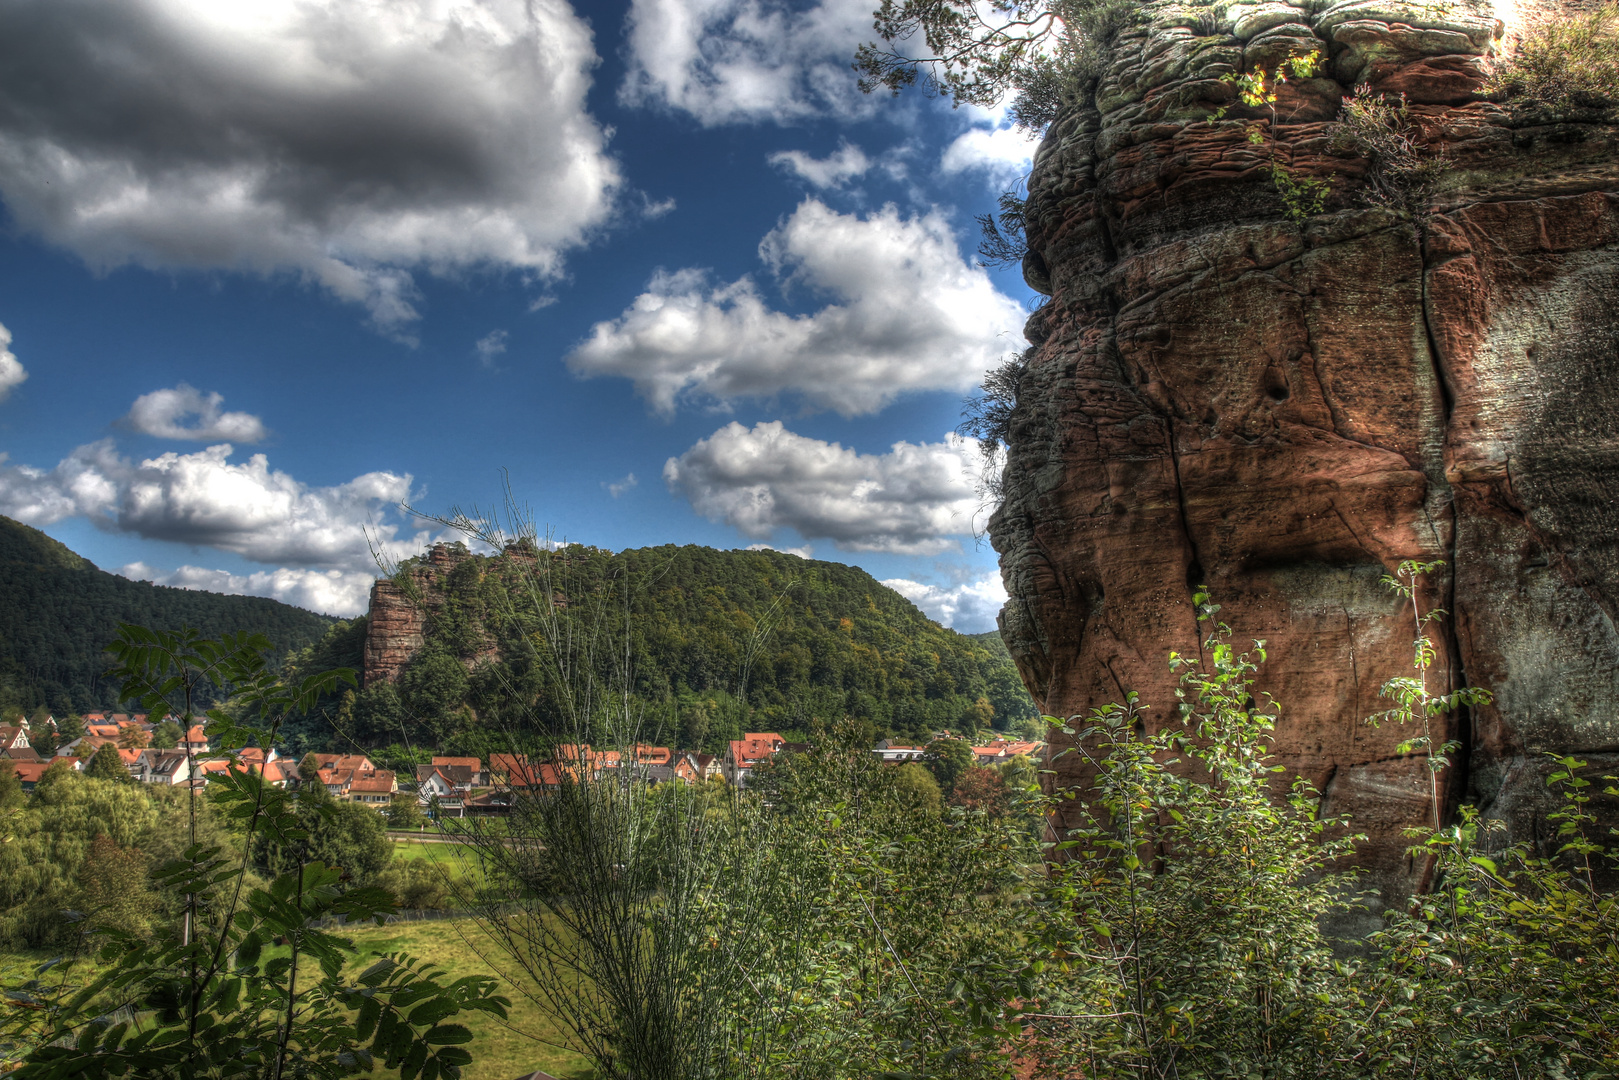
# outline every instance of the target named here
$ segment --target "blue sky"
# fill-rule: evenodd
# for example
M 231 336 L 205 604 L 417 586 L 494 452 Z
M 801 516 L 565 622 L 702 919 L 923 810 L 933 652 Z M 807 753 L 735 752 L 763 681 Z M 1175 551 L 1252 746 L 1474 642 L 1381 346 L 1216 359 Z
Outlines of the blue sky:
M 194 0 L 50 0 L 0 10 L 0 452 L 0 512 L 40 527 L 107 569 L 163 583 L 266 595 L 340 615 L 361 611 L 374 569 L 367 535 L 399 558 L 439 534 L 396 508 L 401 499 L 431 513 L 498 500 L 505 469 L 515 493 L 555 535 L 615 549 L 670 542 L 731 548 L 762 544 L 862 566 L 963 631 L 990 629 L 1002 594 L 974 488 L 977 448 L 949 435 L 983 370 L 1017 348 L 1030 294 L 1016 275 L 978 267 L 974 219 L 1027 170 L 1030 142 L 993 114 L 922 97 L 860 96 L 847 60 L 869 33 L 870 0 L 792 6 L 757 0 L 635 0 L 576 7 L 537 0 L 263 0 L 222 5 Z

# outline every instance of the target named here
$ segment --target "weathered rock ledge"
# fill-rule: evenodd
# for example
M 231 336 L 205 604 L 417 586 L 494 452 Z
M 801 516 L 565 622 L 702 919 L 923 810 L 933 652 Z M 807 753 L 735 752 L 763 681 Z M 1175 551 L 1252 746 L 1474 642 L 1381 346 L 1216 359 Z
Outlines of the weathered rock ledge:
M 1052 298 L 1030 321 L 1031 359 L 1019 390 L 1002 506 L 990 524 L 1010 599 L 1001 630 L 1031 690 L 1050 714 L 1078 715 L 1134 689 L 1164 717 L 1174 701 L 1167 651 L 1198 652 L 1191 587 L 1207 583 L 1237 633 L 1269 642 L 1263 684 L 1284 706 L 1280 756 L 1370 837 L 1361 857 L 1387 898 L 1421 885 L 1401 830 L 1425 820 L 1426 766 L 1395 748 L 1410 732 L 1366 726 L 1384 680 L 1410 671 L 1411 617 L 1378 582 L 1403 559 L 1446 560 L 1422 601 L 1448 609 L 1439 682 L 1490 688 L 1495 702 L 1446 723 L 1463 747 L 1446 798 L 1471 798 L 1521 840 L 1543 836 L 1548 750 L 1619 768 L 1619 115 L 1619 109 L 1558 115 L 1479 99 L 1486 62 L 1516 34 L 1487 4 L 1362 0 L 1304 6 L 1265 0 L 1216 9 L 1149 2 L 1146 23 L 1122 34 L 1093 106 L 1062 116 L 1045 138 L 1030 179 L 1028 281 Z M 1365 205 L 1366 162 L 1330 149 L 1329 124 L 1359 82 L 1406 94 L 1428 145 L 1450 161 L 1426 218 Z M 1265 115 L 1239 106 L 1222 76 L 1316 49 L 1329 58 L 1321 77 L 1286 83 L 1278 104 L 1278 154 L 1297 175 L 1332 178 L 1327 210 L 1301 225 L 1288 220 L 1247 125 Z M 1071 756 L 1058 763 L 1058 782 L 1082 782 Z M 1559 9 L 1530 4 L 1514 10 L 1535 18 Z

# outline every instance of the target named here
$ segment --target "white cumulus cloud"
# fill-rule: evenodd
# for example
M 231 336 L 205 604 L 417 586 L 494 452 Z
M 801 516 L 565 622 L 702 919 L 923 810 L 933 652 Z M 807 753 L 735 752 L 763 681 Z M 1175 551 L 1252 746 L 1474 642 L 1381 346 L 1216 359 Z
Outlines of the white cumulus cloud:
M 147 538 L 221 549 L 262 564 L 303 564 L 327 569 L 366 570 L 372 566 L 371 543 L 380 543 L 393 555 L 415 551 L 385 517 L 410 494 L 411 476 L 373 471 L 336 486 L 311 486 L 271 467 L 263 453 L 233 464 L 230 444 L 215 445 L 190 454 L 167 453 L 135 463 L 121 456 L 110 439 L 79 447 L 50 470 L 0 461 L 0 513 L 39 526 L 72 516 L 85 516 L 103 528 Z
M 701 270 L 660 273 L 618 319 L 599 323 L 566 360 L 576 375 L 614 375 L 629 378 L 658 412 L 669 414 L 683 398 L 718 400 L 797 393 L 807 405 L 851 415 L 875 413 L 905 391 L 970 389 L 1007 349 L 1018 344 L 1025 314 L 1017 302 L 996 290 L 983 269 L 963 259 L 947 222 L 938 212 L 906 219 L 891 205 L 866 217 L 842 214 L 811 198 L 762 240 L 759 256 L 787 288 L 825 295 L 833 301 L 810 315 L 791 315 L 769 306 L 750 277 L 715 286 Z
M 623 479 L 613 482 L 604 482 L 603 486 L 608 491 L 612 498 L 616 499 L 638 486 L 638 481 L 634 473 L 630 472 Z
M 807 545 L 792 547 L 780 547 L 765 543 L 754 543 L 746 546 L 745 550 L 754 551 L 777 551 L 783 553 L 792 554 L 807 560 L 813 558 L 813 546 Z
M 12 334 L 4 325 L 0 323 L 0 401 L 4 401 L 12 389 L 26 380 L 28 376 L 25 368 L 10 349 Z
M 120 568 L 117 573 L 132 580 L 149 581 L 154 584 L 234 595 L 262 596 L 326 614 L 351 618 L 368 610 L 370 589 L 377 575 L 363 571 L 322 570 L 284 568 L 241 575 L 222 570 L 185 565 L 165 574 L 143 563 L 135 562 Z
M 882 582 L 916 604 L 926 615 L 943 625 L 964 633 L 980 633 L 995 629 L 997 617 L 1007 598 L 1001 579 L 997 573 L 973 582 L 965 582 L 948 587 L 927 584 L 907 579 L 887 579 Z
M 1001 190 L 1020 176 L 1027 174 L 1032 165 L 1033 155 L 1039 144 L 1039 137 L 1009 126 L 999 127 L 974 127 L 957 137 L 946 149 L 941 158 L 941 168 L 944 173 L 982 172 L 993 189 Z
M 368 309 L 377 326 L 399 336 L 418 315 L 413 270 L 447 274 L 472 267 L 518 268 L 539 279 L 559 274 L 563 253 L 608 219 L 620 175 L 584 102 L 596 56 L 589 26 L 562 0 L 261 0 L 249 4 L 198 0 L 55 0 L 0 4 L 0 194 L 17 223 L 102 269 L 125 265 L 294 273 Z
M 887 454 L 862 454 L 841 445 L 798 435 L 776 420 L 749 428 L 733 422 L 666 463 L 663 475 L 670 490 L 686 498 L 701 516 L 736 527 L 747 538 L 768 542 L 779 529 L 793 529 L 806 540 L 828 538 L 843 550 L 932 555 L 959 546 L 956 536 L 971 533 L 977 504 L 974 479 L 979 453 L 976 441 L 949 434 L 941 443 L 895 443 Z
M 200 441 L 259 442 L 265 437 L 265 428 L 259 417 L 245 412 L 223 412 L 220 407 L 223 401 L 222 395 L 212 392 L 204 394 L 183 382 L 173 388 L 156 391 L 137 397 L 123 423 L 136 431 L 161 438 Z
M 817 159 L 800 150 L 783 151 L 769 155 L 768 162 L 772 165 L 787 171 L 817 188 L 823 189 L 840 187 L 850 180 L 863 175 L 871 168 L 871 161 L 859 147 L 844 141 L 838 149 L 824 158 Z
M 507 351 L 507 342 L 509 335 L 507 331 L 497 329 L 479 339 L 475 344 L 475 349 L 480 359 L 485 366 L 492 366 L 496 358 Z
M 870 112 L 875 105 L 859 92 L 850 63 L 859 44 L 873 37 L 872 0 L 826 0 L 801 6 L 782 0 L 632 0 L 628 24 L 629 70 L 619 96 L 628 105 L 658 105 L 686 112 L 705 125 L 739 122 L 788 122 L 831 112 L 846 117 Z

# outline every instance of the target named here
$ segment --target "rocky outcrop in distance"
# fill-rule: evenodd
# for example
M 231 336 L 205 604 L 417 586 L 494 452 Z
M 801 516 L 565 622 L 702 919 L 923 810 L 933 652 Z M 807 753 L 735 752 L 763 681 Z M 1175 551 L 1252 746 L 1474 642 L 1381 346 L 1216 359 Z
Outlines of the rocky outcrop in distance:
M 361 681 L 362 687 L 369 687 L 383 681 L 396 682 L 407 665 L 424 646 L 426 626 L 432 607 L 443 600 L 435 585 L 461 562 L 472 557 L 464 545 L 439 543 L 433 546 L 420 561 L 399 574 L 378 579 L 372 587 L 364 648 L 364 662 Z
M 1318 786 L 1326 812 L 1352 814 L 1372 882 L 1393 899 L 1424 884 L 1402 831 L 1426 820 L 1426 764 L 1397 746 L 1412 732 L 1366 725 L 1385 679 L 1409 673 L 1414 632 L 1409 611 L 1379 581 L 1403 559 L 1445 560 L 1420 599 L 1452 613 L 1438 629 L 1440 690 L 1473 684 L 1493 691 L 1494 704 L 1441 720 L 1440 736 L 1461 742 L 1444 798 L 1472 800 L 1519 839 L 1544 839 L 1549 751 L 1619 770 L 1619 121 L 1619 109 L 1549 109 L 1481 98 L 1488 63 L 1533 19 L 1559 16 L 1573 7 L 1367 0 L 1262 2 L 1202 8 L 1154 2 L 1118 38 L 1092 104 L 1058 117 L 1041 145 L 1029 180 L 1026 281 L 1051 299 L 1031 317 L 1000 507 L 989 526 L 1011 599 L 1002 614 L 1002 634 L 1035 698 L 1052 715 L 1084 714 L 1134 688 L 1161 721 L 1175 702 L 1167 652 L 1199 653 L 1192 589 L 1206 583 L 1240 639 L 1265 638 L 1270 653 L 1261 684 L 1281 703 L 1280 762 Z M 1419 144 L 1446 164 L 1419 212 L 1368 205 L 1369 162 L 1333 144 L 1341 102 L 1361 84 L 1406 97 Z M 1280 86 L 1272 145 L 1269 110 L 1243 108 L 1226 76 L 1318 50 L 1324 69 Z M 1296 223 L 1285 211 L 1269 169 L 1270 146 L 1293 177 L 1331 182 L 1324 210 Z M 1058 759 L 1057 783 L 1084 783 L 1074 755 Z M 1258 146 L 1247 135 L 1262 120 L 1267 136 Z

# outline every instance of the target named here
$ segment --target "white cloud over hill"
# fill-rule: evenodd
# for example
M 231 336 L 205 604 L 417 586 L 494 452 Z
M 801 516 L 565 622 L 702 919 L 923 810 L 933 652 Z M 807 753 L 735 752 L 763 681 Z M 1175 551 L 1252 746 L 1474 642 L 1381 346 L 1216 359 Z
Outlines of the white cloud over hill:
M 996 628 L 996 619 L 1007 598 L 1000 576 L 992 573 L 976 581 L 964 582 L 947 587 L 927 584 L 907 579 L 887 579 L 881 583 L 900 593 L 917 605 L 928 616 L 941 624 L 965 633 L 982 633 Z
M 319 570 L 282 568 L 243 575 L 186 565 L 168 573 L 158 572 L 144 563 L 136 562 L 119 568 L 117 573 L 132 580 L 149 581 L 153 584 L 234 595 L 261 596 L 327 614 L 349 617 L 364 613 L 368 609 L 370 589 L 377 575 L 365 571 Z
M 628 377 L 657 411 L 668 415 L 684 399 L 772 398 L 791 391 L 810 406 L 852 415 L 875 413 L 906 391 L 967 390 L 1010 348 L 1017 347 L 1025 314 L 1017 302 L 996 290 L 984 270 L 963 259 L 947 222 L 937 212 L 906 219 L 891 205 L 866 217 L 839 213 L 811 198 L 762 240 L 758 254 L 786 288 L 828 297 L 832 302 L 809 315 L 792 315 L 769 306 L 750 277 L 717 286 L 699 269 L 659 272 L 630 308 L 615 320 L 599 323 L 566 360 L 576 375 Z
M 445 273 L 476 267 L 518 268 L 542 278 L 559 273 L 563 253 L 607 219 L 620 175 L 584 102 L 596 56 L 589 26 L 562 0 L 352 0 L 345 2 L 166 0 L 56 0 L 0 5 L 0 194 L 17 223 L 102 269 L 125 265 L 294 273 L 368 309 L 378 327 L 400 335 L 417 316 L 413 270 Z
M 825 539 L 848 551 L 934 554 L 959 547 L 958 536 L 970 533 L 978 503 L 974 482 L 979 453 L 976 441 L 951 435 L 939 443 L 895 443 L 887 454 L 862 454 L 838 444 L 798 435 L 776 420 L 749 428 L 733 422 L 666 463 L 663 476 L 670 489 L 686 498 L 700 515 L 732 526 L 751 540 L 768 541 L 781 529 L 791 529 L 807 540 Z
M 334 614 L 353 614 L 364 608 L 364 597 L 376 572 L 371 550 L 374 543 L 391 559 L 419 551 L 432 538 L 425 532 L 406 537 L 390 514 L 410 494 L 411 476 L 382 471 L 370 472 L 338 485 L 314 487 L 272 468 L 263 453 L 232 463 L 233 447 L 222 443 L 189 454 L 167 453 L 137 462 L 121 456 L 111 438 L 80 446 L 50 470 L 10 463 L 0 454 L 0 513 L 39 527 L 79 515 L 110 531 L 228 552 L 275 569 L 243 575 L 187 565 L 166 575 L 134 563 L 120 572 L 164 584 L 273 597 Z

